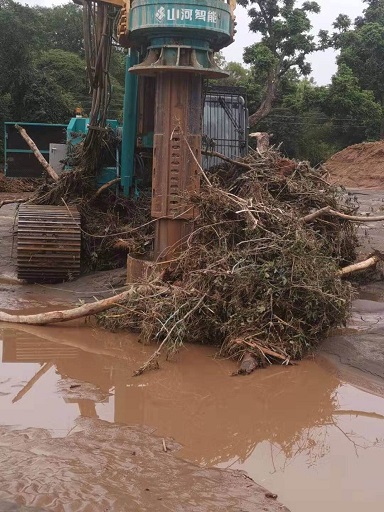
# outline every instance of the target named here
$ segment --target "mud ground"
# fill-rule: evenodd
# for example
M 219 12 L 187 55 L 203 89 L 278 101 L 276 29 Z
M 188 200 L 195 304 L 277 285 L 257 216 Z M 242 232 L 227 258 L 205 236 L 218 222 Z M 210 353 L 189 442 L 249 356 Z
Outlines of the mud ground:
M 383 270 L 381 269 L 374 277 L 374 282 L 359 285 L 359 294 L 353 304 L 352 315 L 348 325 L 348 329 L 340 335 L 332 336 L 321 345 L 320 353 L 328 357 L 339 366 L 344 375 L 349 375 L 349 378 L 358 378 L 359 372 L 362 380 L 366 378 L 375 382 L 378 388 L 384 390 L 384 291 Z M 384 222 L 362 224 L 359 228 L 360 237 L 359 258 L 364 259 L 376 250 L 384 253 Z M 384 215 L 384 191 L 373 190 L 349 189 L 356 196 L 360 205 L 359 215 Z M 352 370 L 358 370 L 358 374 Z
M 75 425 L 80 430 L 64 438 L 54 438 L 45 430 L 31 428 L 21 432 L 0 428 L 2 479 L 8 485 L 0 490 L 0 510 L 4 512 L 4 503 L 12 503 L 15 495 L 36 508 L 24 510 L 57 510 L 102 512 L 138 511 L 142 512 L 167 511 L 225 511 L 234 512 L 271 511 L 289 511 L 273 499 L 266 497 L 266 491 L 241 472 L 202 468 L 176 458 L 172 452 L 178 447 L 174 441 L 165 438 L 167 453 L 163 448 L 163 442 L 144 428 L 116 426 L 101 421 L 84 418 Z
M 375 451 L 382 421 L 381 400 L 370 400 L 370 396 L 384 397 L 384 283 L 379 280 L 361 288 L 360 296 L 355 300 L 350 325 L 324 342 L 318 356 L 333 368 L 329 374 L 311 362 L 303 362 L 298 372 L 279 368 L 255 376 L 252 386 L 229 378 L 231 362 L 223 362 L 214 378 L 201 360 L 199 364 L 200 378 L 196 383 L 196 364 L 192 368 L 177 364 L 167 369 L 169 381 L 156 371 L 148 382 L 133 385 L 130 377 L 121 377 L 121 363 L 132 365 L 130 352 L 123 351 L 124 336 L 117 342 L 101 334 L 102 342 L 97 345 L 89 328 L 57 329 L 28 327 L 12 334 L 8 325 L 0 326 L 3 349 L 22 347 L 14 354 L 22 372 L 28 357 L 42 365 L 36 375 L 47 371 L 50 379 L 60 374 L 60 387 L 81 386 L 81 395 L 71 393 L 63 396 L 66 408 L 77 402 L 81 413 L 63 435 L 55 435 L 51 425 L 56 414 L 38 404 L 50 403 L 42 386 L 37 394 L 27 386 L 35 386 L 34 378 L 21 377 L 13 384 L 0 378 L 0 396 L 5 399 L 20 388 L 14 399 L 23 405 L 22 418 L 12 417 L 0 427 L 0 511 L 66 511 L 117 512 L 149 510 L 200 511 L 267 511 L 288 510 L 276 500 L 265 496 L 268 492 L 241 473 L 211 467 L 242 469 L 268 487 L 282 489 L 292 510 L 337 510 L 344 510 L 347 493 L 338 495 L 337 478 L 324 481 L 324 492 L 318 487 L 320 470 L 328 474 L 343 460 L 349 461 L 349 476 L 356 490 L 362 482 L 364 487 L 349 505 L 349 511 L 360 510 L 371 494 L 364 493 L 372 484 L 380 451 Z M 31 311 L 51 309 L 109 295 L 124 285 L 125 269 L 85 276 L 74 282 L 54 286 L 24 285 L 16 280 L 13 231 L 14 206 L 0 208 L 0 236 L 2 240 L 0 263 L 0 301 L 1 309 Z M 384 223 L 361 225 L 361 257 L 375 249 L 384 250 Z M 356 190 L 362 212 L 377 213 L 383 208 L 384 193 L 377 191 Z M 343 424 L 333 419 L 346 416 L 361 420 L 362 435 L 370 439 L 367 445 L 359 445 Z M 106 422 L 96 412 L 98 404 L 107 404 L 112 389 L 115 394 L 114 416 Z M 359 463 L 336 451 L 344 438 L 349 450 L 361 450 Z M 330 448 L 318 437 L 324 430 L 336 456 L 321 466 Z M 363 391 L 357 394 L 334 377 L 334 364 L 339 378 Z M 266 442 L 270 444 L 272 469 L 264 462 Z M 47 357 L 28 356 L 31 342 L 35 351 L 46 350 Z M 372 492 L 371 510 L 381 510 L 377 493 Z M 319 501 L 325 494 L 335 495 L 331 508 Z M 301 459 L 302 468 L 290 476 L 286 465 L 293 468 Z M 156 432 L 132 425 L 156 425 Z M 337 402 L 347 403 L 346 410 L 339 411 Z M 117 388 L 124 391 L 124 400 L 118 399 Z M 311 467 L 315 468 L 313 480 L 307 480 Z M 376 430 L 364 423 L 367 418 L 376 425 Z M 160 436 L 172 432 L 176 440 Z M 96 385 L 88 392 L 84 382 Z M 281 459 L 281 475 L 276 467 Z M 363 481 L 362 470 L 370 482 Z
M 99 420 L 95 417 L 89 396 L 81 396 L 81 417 L 66 436 L 58 438 L 52 435 L 52 431 L 41 428 L 23 428 L 19 425 L 14 428 L 0 426 L 0 512 L 39 512 L 43 511 L 66 512 L 138 512 L 151 511 L 210 512 L 225 510 L 230 512 L 289 511 L 263 487 L 257 484 L 243 472 L 239 471 L 201 467 L 175 456 L 180 447 L 173 439 L 160 438 L 144 427 L 124 427 Z M 2 310 L 31 312 L 53 309 L 108 296 L 125 284 L 125 270 L 121 269 L 84 276 L 76 281 L 53 286 L 25 285 L 17 280 L 15 261 L 15 240 L 13 231 L 15 219 L 15 206 L 7 205 L 0 209 L 0 238 L 2 242 L 0 260 L 0 306 Z M 104 354 L 123 357 L 118 342 L 114 347 L 100 350 Z M 8 379 L 0 375 L 0 397 L 8 395 Z M 41 375 L 37 373 L 30 383 L 25 383 L 27 391 Z M 8 193 L 0 195 L 0 200 L 16 196 Z M 33 410 L 32 417 L 40 417 L 43 411 Z M 16 402 L 23 397 L 23 392 L 15 397 Z M 42 365 L 41 376 L 45 373 L 47 366 Z M 0 343 L 4 335 L 0 325 Z M 54 363 L 48 362 L 48 371 Z M 83 369 L 89 362 L 83 361 Z M 64 376 L 68 388 L 68 378 Z M 64 398 L 71 401 L 74 397 Z

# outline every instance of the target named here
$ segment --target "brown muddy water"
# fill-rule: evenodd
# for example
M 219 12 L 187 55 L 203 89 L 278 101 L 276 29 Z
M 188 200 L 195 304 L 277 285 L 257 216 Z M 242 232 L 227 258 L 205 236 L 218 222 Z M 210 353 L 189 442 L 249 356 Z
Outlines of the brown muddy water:
M 293 512 L 359 511 L 382 512 L 384 505 L 382 466 L 384 458 L 384 399 L 341 381 L 327 365 L 309 359 L 293 367 L 275 367 L 259 371 L 248 377 L 231 377 L 234 362 L 215 359 L 211 348 L 190 346 L 182 350 L 175 361 L 161 363 L 161 369 L 135 378 L 132 374 L 146 359 L 153 349 L 141 346 L 133 336 L 109 333 L 89 327 L 10 327 L 0 326 L 0 424 L 7 429 L 0 432 L 0 445 L 13 448 L 1 461 L 2 473 L 20 475 L 28 461 L 21 454 L 27 448 L 40 458 L 34 461 L 33 471 L 45 473 L 40 488 L 56 486 L 57 500 L 66 498 L 86 500 L 98 490 L 101 504 L 111 485 L 124 486 L 118 467 L 113 467 L 109 459 L 109 437 L 99 437 L 102 421 L 117 425 L 145 425 L 158 436 L 167 438 L 168 447 L 172 448 L 171 437 L 182 446 L 176 455 L 205 467 L 242 469 L 257 482 L 278 495 L 280 500 Z M 60 462 L 72 460 L 68 446 L 59 444 L 76 431 L 83 431 L 93 443 L 82 457 L 91 474 L 100 475 L 100 460 L 112 472 L 107 484 L 92 487 L 90 480 L 79 492 L 66 484 L 64 471 L 60 486 L 54 483 Z M 43 492 L 30 475 L 28 485 L 15 483 L 15 491 L 24 495 Z M 123 442 L 118 436 L 125 427 L 114 426 L 109 435 L 121 446 Z M 47 454 L 56 455 L 58 466 L 47 466 Z M 161 510 L 154 500 L 147 510 Z M 42 439 L 36 428 L 49 430 Z M 226 501 L 221 510 L 232 510 Z M 23 430 L 23 440 L 14 430 Z M 52 502 L 39 504 L 53 507 Z M 121 510 L 105 506 L 105 510 Z M 120 460 L 120 471 L 125 467 Z M 72 512 L 75 508 L 64 508 Z

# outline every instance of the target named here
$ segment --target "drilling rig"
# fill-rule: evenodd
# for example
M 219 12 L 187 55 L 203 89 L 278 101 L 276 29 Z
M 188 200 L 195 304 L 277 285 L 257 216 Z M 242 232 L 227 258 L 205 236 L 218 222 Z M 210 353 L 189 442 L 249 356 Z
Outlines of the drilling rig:
M 172 252 L 180 250 L 183 241 L 190 231 L 196 210 L 184 200 L 186 194 L 199 190 L 200 182 L 203 93 L 203 79 L 227 76 L 215 63 L 214 53 L 231 43 L 233 39 L 234 27 L 233 6 L 222 0 L 205 0 L 196 2 L 192 0 L 166 0 L 163 4 L 153 0 L 133 0 L 132 4 L 125 4 L 119 40 L 121 44 L 130 48 L 131 59 L 140 60 L 130 68 L 129 72 L 140 77 L 155 77 L 155 90 L 151 212 L 153 218 L 157 219 L 154 252 L 154 257 L 158 260 L 170 258 Z
M 133 183 L 136 149 L 139 144 L 150 149 L 152 164 L 152 189 L 151 214 L 156 224 L 153 257 L 158 262 L 168 260 L 182 250 L 184 242 L 193 228 L 193 221 L 197 214 L 196 208 L 186 199 L 200 188 L 203 108 L 203 84 L 205 79 L 226 77 L 227 73 L 221 70 L 215 62 L 214 54 L 233 42 L 235 22 L 234 14 L 235 0 L 209 0 L 111 0 L 94 3 L 84 0 L 82 8 L 104 9 L 112 5 L 120 9 L 117 37 L 119 45 L 127 49 L 125 93 L 121 134 L 122 143 L 119 158 L 121 165 L 120 180 L 123 193 L 128 195 Z M 43 207 L 24 206 L 20 208 L 18 247 L 18 275 L 28 281 L 46 280 L 47 276 L 56 280 L 63 280 L 70 265 L 72 278 L 80 273 L 80 229 L 78 216 L 72 215 L 65 220 L 66 213 L 64 208 L 55 211 L 48 207 L 48 218 Z M 89 119 L 73 118 L 67 130 L 67 142 L 81 131 L 86 132 Z

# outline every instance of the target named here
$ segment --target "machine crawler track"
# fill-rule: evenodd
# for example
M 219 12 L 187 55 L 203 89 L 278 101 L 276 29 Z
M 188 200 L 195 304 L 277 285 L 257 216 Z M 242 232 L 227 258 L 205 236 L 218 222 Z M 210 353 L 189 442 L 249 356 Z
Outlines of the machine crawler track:
M 79 276 L 80 272 L 81 232 L 81 225 L 80 214 L 76 208 L 70 207 L 35 205 L 21 205 L 19 210 L 17 234 L 17 266 L 18 278 L 31 282 L 58 282 L 73 279 Z

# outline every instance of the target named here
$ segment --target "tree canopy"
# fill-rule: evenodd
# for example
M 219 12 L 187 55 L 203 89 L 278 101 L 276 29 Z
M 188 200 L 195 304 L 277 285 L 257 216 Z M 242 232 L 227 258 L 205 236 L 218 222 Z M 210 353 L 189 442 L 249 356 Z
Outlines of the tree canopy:
M 340 51 L 338 61 L 339 69 L 345 70 L 347 66 L 357 80 L 356 84 L 364 90 L 372 92 L 377 103 L 384 110 L 384 0 L 363 0 L 366 5 L 362 15 L 352 21 L 346 14 L 339 15 L 334 23 L 334 31 L 331 35 L 326 31 L 322 31 L 321 36 L 323 43 L 332 46 Z M 384 120 L 383 118 L 381 130 L 382 137 L 384 137 Z
M 22 5 L 13 0 L 0 0 L 0 125 L 5 121 L 23 121 L 67 123 L 77 106 L 82 106 L 87 113 L 91 102 L 86 77 L 83 47 L 82 22 L 82 9 L 71 2 L 57 7 L 46 7 Z M 125 77 L 124 54 L 121 49 L 113 49 L 111 64 L 113 95 L 110 111 L 110 117 L 121 117 Z M 3 131 L 0 129 L 0 150 Z
M 384 133 L 383 110 L 384 84 L 384 0 L 365 0 L 365 9 L 362 15 L 353 21 L 344 13 L 337 16 L 332 33 L 321 31 L 317 41 L 312 34 L 310 16 L 319 12 L 319 5 L 315 2 L 299 2 L 295 0 L 240 0 L 241 4 L 249 8 L 251 30 L 258 34 L 260 40 L 244 50 L 244 63 L 221 61 L 221 65 L 229 72 L 229 77 L 219 83 L 234 86 L 238 85 L 246 88 L 252 125 L 257 124 L 257 130 L 273 133 L 273 143 L 280 144 L 288 156 L 309 160 L 314 164 L 324 161 L 333 153 L 351 144 L 367 140 L 375 140 Z M 82 33 L 82 8 L 70 3 L 51 8 L 22 5 L 13 0 L 0 0 L 0 124 L 5 121 L 67 122 L 78 105 L 88 111 L 91 101 L 86 80 Z M 307 56 L 330 45 L 339 51 L 337 72 L 328 86 L 317 86 L 310 77 L 310 67 Z M 120 48 L 113 48 L 110 70 L 113 92 L 109 112 L 110 118 L 120 118 L 122 110 L 125 74 L 124 51 Z
M 309 17 L 309 13 L 320 13 L 320 7 L 318 3 L 311 1 L 306 1 L 298 8 L 296 0 L 240 0 L 239 3 L 245 7 L 252 6 L 248 11 L 251 20 L 249 26 L 252 31 L 261 35 L 261 41 L 244 49 L 244 62 L 250 65 L 253 76 L 263 80 L 265 85 L 262 100 L 258 109 L 250 117 L 250 126 L 253 126 L 269 114 L 275 102 L 282 79 L 291 69 L 295 69 L 301 76 L 308 76 L 311 72 L 311 67 L 307 60 L 307 56 L 318 49 L 311 31 L 312 26 Z

